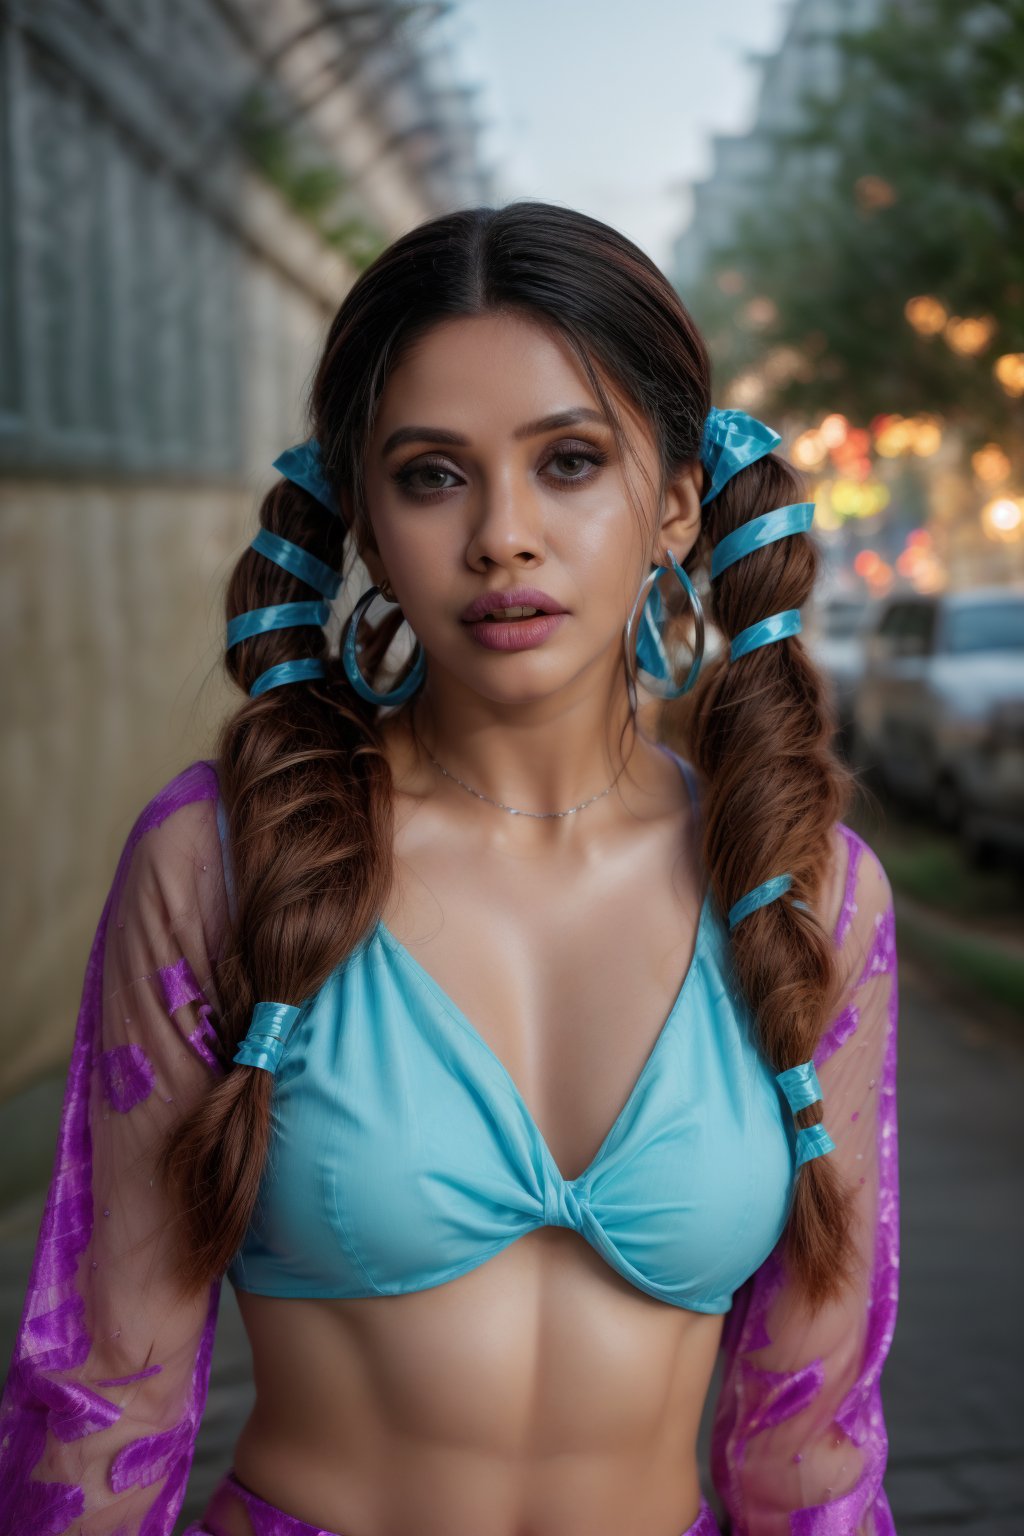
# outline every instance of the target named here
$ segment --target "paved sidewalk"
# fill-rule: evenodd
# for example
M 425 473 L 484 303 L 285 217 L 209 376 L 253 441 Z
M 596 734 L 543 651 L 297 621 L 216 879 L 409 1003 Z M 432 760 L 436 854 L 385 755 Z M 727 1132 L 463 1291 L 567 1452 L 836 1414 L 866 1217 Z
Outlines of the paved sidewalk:
M 1022 1536 L 1024 1525 L 1024 1236 L 1020 1215 L 1024 1201 L 1024 1032 L 1010 1014 L 968 1007 L 902 952 L 900 956 L 901 1013 L 898 1085 L 900 1132 L 902 1261 L 900 1310 L 882 1388 L 890 1434 L 890 1463 L 886 1484 L 900 1536 L 919 1531 L 960 1536 Z

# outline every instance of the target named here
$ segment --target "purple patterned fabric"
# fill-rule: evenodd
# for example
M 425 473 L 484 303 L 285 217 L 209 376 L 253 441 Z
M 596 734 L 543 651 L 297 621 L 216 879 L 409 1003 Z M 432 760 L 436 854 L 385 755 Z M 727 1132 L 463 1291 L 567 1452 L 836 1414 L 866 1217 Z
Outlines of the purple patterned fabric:
M 182 1295 L 173 1278 L 174 1226 L 154 1161 L 169 1128 L 206 1094 L 220 1072 L 211 1020 L 220 1011 L 213 976 L 228 915 L 216 815 L 215 765 L 198 761 L 177 776 L 144 808 L 125 843 L 91 948 L 68 1070 L 53 1172 L 0 1411 L 0 1529 L 4 1536 L 169 1536 L 182 1505 L 207 1391 L 221 1280 L 194 1296 Z M 840 828 L 847 858 L 844 895 L 833 938 L 849 985 L 814 1054 L 836 1165 L 855 1191 L 856 1276 L 843 1298 L 810 1316 L 785 1271 L 780 1246 L 737 1292 L 722 1335 L 724 1372 L 712 1423 L 712 1476 L 735 1536 L 888 1536 L 894 1529 L 882 1483 L 888 1449 L 879 1385 L 896 1318 L 899 1216 L 895 1102 L 897 978 L 891 890 L 876 856 L 851 829 Z M 314 1529 L 242 1490 L 255 1536 L 308 1536 Z M 241 1499 L 240 1485 L 227 1475 L 202 1519 L 216 1522 L 215 1500 Z M 721 1536 L 707 1504 L 686 1536 Z
M 53 1172 L 0 1409 L 0 1527 L 6 1536 L 61 1536 L 84 1518 L 91 1536 L 167 1536 L 180 1509 L 207 1391 L 220 1281 L 200 1298 L 179 1298 L 166 1278 L 167 1216 L 151 1162 L 161 1131 L 210 1085 L 209 1053 L 201 1035 L 214 1002 L 195 979 L 209 976 L 223 914 L 203 890 L 203 877 L 220 869 L 214 810 L 218 782 L 212 764 L 198 761 L 180 774 L 145 807 L 126 840 L 90 951 L 64 1094 Z M 201 997 L 207 1015 L 184 1006 Z
M 247 1522 L 254 1536 L 344 1536 L 295 1517 L 262 1499 L 238 1480 L 230 1469 L 222 1478 L 213 1492 L 200 1519 L 187 1526 L 182 1536 L 223 1536 L 227 1520 L 233 1530 Z M 679 1536 L 722 1536 L 719 1526 L 707 1499 L 702 1499 L 697 1519 Z
M 811 1317 L 789 1283 L 779 1247 L 737 1293 L 722 1336 L 723 1374 L 712 1429 L 712 1478 L 732 1523 L 731 1536 L 894 1536 L 895 1528 L 882 1483 L 888 1448 L 879 1381 L 893 1335 L 898 1297 L 899 1221 L 896 1098 L 898 991 L 892 891 L 877 856 L 850 827 L 839 827 L 848 849 L 845 892 L 833 939 L 848 983 L 844 1001 L 813 1055 L 822 1089 L 824 1122 L 837 1145 L 831 1156 L 854 1192 L 855 1279 L 842 1297 Z
M 153 1069 L 142 1047 L 134 1043 L 101 1053 L 98 1060 L 106 1098 L 117 1112 L 126 1113 L 147 1097 L 153 1088 L 155 1079 Z

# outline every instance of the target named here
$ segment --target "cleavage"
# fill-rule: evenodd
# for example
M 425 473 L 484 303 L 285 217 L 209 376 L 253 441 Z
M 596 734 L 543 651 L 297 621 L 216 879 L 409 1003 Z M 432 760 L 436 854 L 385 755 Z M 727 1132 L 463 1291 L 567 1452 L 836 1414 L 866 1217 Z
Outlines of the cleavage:
M 621 1112 L 662 1035 L 694 961 L 699 915 L 699 892 L 689 894 L 689 912 L 672 891 L 669 859 L 663 856 L 663 894 L 642 874 L 651 864 L 637 859 L 634 839 L 632 869 L 604 870 L 592 881 L 586 907 L 580 906 L 578 879 L 571 894 L 546 887 L 542 893 L 526 868 L 509 880 L 474 878 L 445 886 L 446 870 L 432 869 L 435 898 L 415 876 L 402 881 L 400 907 L 385 923 L 389 932 L 508 1075 L 563 1178 L 570 1182 L 588 1168 Z M 464 891 L 487 888 L 487 902 L 467 903 Z

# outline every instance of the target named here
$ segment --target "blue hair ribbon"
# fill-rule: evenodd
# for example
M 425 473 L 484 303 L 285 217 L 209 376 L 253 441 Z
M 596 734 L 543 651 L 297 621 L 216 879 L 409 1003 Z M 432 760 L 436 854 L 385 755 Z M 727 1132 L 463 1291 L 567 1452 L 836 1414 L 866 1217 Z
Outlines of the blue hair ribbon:
M 813 1059 L 805 1062 L 777 1074 L 776 1079 L 782 1089 L 790 1108 L 794 1113 L 821 1099 L 822 1094 Z
M 754 887 L 732 905 L 728 914 L 728 925 L 731 930 L 745 917 L 784 894 L 792 886 L 792 875 L 787 872 L 764 881 Z M 789 905 L 805 910 L 810 911 L 809 905 L 801 900 L 794 899 Z
M 822 1099 L 822 1094 L 815 1066 L 811 1059 L 776 1075 L 776 1080 L 781 1087 L 790 1109 L 794 1113 Z M 834 1141 L 821 1123 L 799 1129 L 796 1133 L 797 1168 L 809 1160 L 835 1149 Z
M 835 1143 L 822 1124 L 818 1123 L 799 1129 L 796 1134 L 797 1167 L 810 1160 L 835 1150 Z
M 722 410 L 712 406 L 704 423 L 700 451 L 701 461 L 711 476 L 711 485 L 702 499 L 702 506 L 718 494 L 732 476 L 772 451 L 781 441 L 781 435 L 756 418 L 741 410 L 733 409 Z
M 251 543 L 252 548 L 320 593 L 323 599 L 330 600 L 335 596 L 341 584 L 341 575 L 300 546 L 265 528 L 261 528 Z M 330 612 L 329 601 L 302 600 L 246 611 L 228 622 L 227 650 L 242 639 L 277 628 L 326 624 Z M 255 697 L 278 685 L 326 676 L 326 670 L 320 657 L 308 657 L 280 663 L 267 669 L 256 678 L 249 690 L 250 696 Z
M 800 632 L 802 625 L 799 609 L 788 609 L 765 617 L 739 632 L 732 640 L 730 646 L 730 662 L 762 646 L 783 639 Z
M 274 687 L 288 683 L 326 677 L 326 671 L 322 659 L 315 657 L 306 657 L 279 663 L 267 669 L 256 678 L 249 690 L 250 697 L 256 697 Z
M 728 913 L 728 925 L 731 930 L 740 920 L 759 908 L 771 902 L 791 888 L 792 876 L 788 872 L 760 883 L 733 904 Z
M 298 1006 L 275 1002 L 258 1002 L 254 1007 L 245 1037 L 240 1042 L 233 1058 L 235 1062 L 276 1073 L 288 1036 L 301 1010 Z
M 273 605 L 243 612 L 228 622 L 226 649 L 230 650 L 234 645 L 247 638 L 282 628 L 308 626 L 324 627 L 329 617 L 331 606 L 324 600 L 307 600 Z
M 304 581 L 329 600 L 334 598 L 341 584 L 341 575 L 294 542 L 261 527 L 250 546 L 293 575 Z
M 340 517 L 340 510 L 334 495 L 323 473 L 319 445 L 315 437 L 310 438 L 283 451 L 273 462 L 272 466 L 284 477 L 305 489 L 329 511 Z
M 792 534 L 806 532 L 811 528 L 815 503 L 804 502 L 786 505 L 772 510 L 752 519 L 722 538 L 713 548 L 710 573 L 713 580 L 724 570 L 745 555 Z

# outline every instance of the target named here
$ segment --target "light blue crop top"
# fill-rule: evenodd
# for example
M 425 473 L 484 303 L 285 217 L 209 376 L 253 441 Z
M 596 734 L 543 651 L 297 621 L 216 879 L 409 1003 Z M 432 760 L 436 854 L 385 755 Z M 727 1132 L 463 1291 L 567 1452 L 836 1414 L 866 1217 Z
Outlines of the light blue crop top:
M 472 1270 L 535 1227 L 570 1226 L 631 1284 L 664 1302 L 706 1313 L 728 1312 L 735 1289 L 761 1265 L 782 1235 L 793 1195 L 797 1158 L 793 1113 L 756 1041 L 753 1018 L 731 975 L 728 930 L 713 908 L 710 890 L 702 906 L 691 965 L 644 1067 L 587 1170 L 565 1181 L 511 1076 L 468 1018 L 383 923 L 343 961 L 294 1019 L 273 1078 L 271 1142 L 254 1219 L 227 1273 L 236 1289 L 275 1296 L 351 1298 L 421 1291 Z M 695 779 L 691 767 L 674 754 L 696 804 Z

